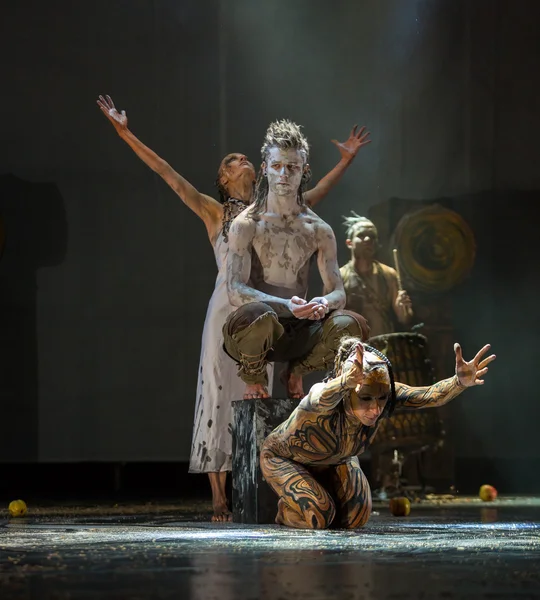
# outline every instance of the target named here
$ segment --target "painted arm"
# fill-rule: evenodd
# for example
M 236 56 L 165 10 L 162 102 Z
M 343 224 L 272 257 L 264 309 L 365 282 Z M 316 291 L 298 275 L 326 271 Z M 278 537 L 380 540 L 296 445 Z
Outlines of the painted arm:
M 313 313 L 313 307 L 318 306 L 316 302 L 307 303 L 302 299 L 295 296 L 290 299 L 286 299 L 270 295 L 260 291 L 249 285 L 252 264 L 251 259 L 252 245 L 256 230 L 256 224 L 254 220 L 247 217 L 245 210 L 232 223 L 228 237 L 229 249 L 227 259 L 227 287 L 230 304 L 238 307 L 251 302 L 262 302 L 267 304 L 276 312 L 278 316 L 304 318 Z
M 97 102 L 99 107 L 115 128 L 118 134 L 130 147 L 140 159 L 163 179 L 177 194 L 180 198 L 205 224 L 211 242 L 213 243 L 220 229 L 223 215 L 223 209 L 221 204 L 211 197 L 201 193 L 183 177 L 178 173 L 164 160 L 139 140 L 128 128 L 128 121 L 125 111 L 118 112 L 109 96 L 100 96 Z
M 463 392 L 465 387 L 460 384 L 456 375 L 451 378 L 439 381 L 431 386 L 417 387 L 411 387 L 396 381 L 396 393 L 398 406 L 409 408 L 425 408 L 442 406 Z
M 318 241 L 317 262 L 323 285 L 323 296 L 314 298 L 311 302 L 318 302 L 326 307 L 326 311 L 344 308 L 346 301 L 346 296 L 337 260 L 337 246 L 335 236 L 330 226 L 323 222 L 317 233 Z
M 409 408 L 425 408 L 442 406 L 463 392 L 466 388 L 484 384 L 484 380 L 479 379 L 488 372 L 487 365 L 495 359 L 495 354 L 483 359 L 483 355 L 490 349 L 490 345 L 485 345 L 469 363 L 462 358 L 462 351 L 459 344 L 455 344 L 454 349 L 456 357 L 456 373 L 453 377 L 437 382 L 431 386 L 419 387 L 412 387 L 396 382 L 396 388 L 397 404 Z
M 344 142 L 332 141 L 337 147 L 340 153 L 341 158 L 337 165 L 318 182 L 316 186 L 304 194 L 305 201 L 312 207 L 319 203 L 339 181 L 352 162 L 361 147 L 370 143 L 369 137 L 370 133 L 365 131 L 365 126 L 361 127 L 357 134 L 356 130 L 358 125 L 355 125 L 351 131 L 348 139 Z
M 359 343 L 344 364 L 340 375 L 323 383 L 315 384 L 300 405 L 300 408 L 317 410 L 326 412 L 334 409 L 339 403 L 343 399 L 344 395 L 349 393 L 363 382 L 363 345 Z

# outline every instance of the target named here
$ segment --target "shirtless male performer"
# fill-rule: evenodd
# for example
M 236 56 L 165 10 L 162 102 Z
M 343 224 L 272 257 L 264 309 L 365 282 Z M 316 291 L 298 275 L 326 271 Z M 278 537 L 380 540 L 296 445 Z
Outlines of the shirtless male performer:
M 193 436 L 189 472 L 194 473 L 208 472 L 212 492 L 213 514 L 212 521 L 226 521 L 232 518 L 226 500 L 226 476 L 231 469 L 232 453 L 232 438 L 229 426 L 231 419 L 231 401 L 242 394 L 242 384 L 236 377 L 236 365 L 223 351 L 222 327 L 228 314 L 235 309 L 229 305 L 225 282 L 225 256 L 227 252 L 228 231 L 233 218 L 250 204 L 253 198 L 256 171 L 245 155 L 240 153 L 231 153 L 224 157 L 219 167 L 216 183 L 219 193 L 219 201 L 199 191 L 163 159 L 136 137 L 129 128 L 126 112 L 117 110 L 111 96 L 99 96 L 97 103 L 101 111 L 113 125 L 120 138 L 125 141 L 140 159 L 161 177 L 190 209 L 203 221 L 211 244 L 214 249 L 218 270 L 215 288 L 208 306 L 203 333 L 197 387 Z M 347 140 L 343 142 L 332 140 L 338 149 L 341 157 L 336 166 L 305 194 L 306 201 L 313 206 L 323 199 L 351 164 L 360 148 L 370 143 L 369 133 L 364 126 L 358 129 L 354 126 Z
M 227 284 L 230 304 L 240 307 L 228 317 L 223 328 L 225 350 L 239 365 L 239 375 L 246 384 L 244 398 L 267 398 L 266 364 L 271 360 L 289 363 L 285 376 L 289 398 L 303 397 L 302 375 L 313 370 L 327 370 L 332 364 L 341 337 L 348 334 L 367 339 L 369 330 L 363 317 L 354 313 L 340 310 L 345 304 L 345 295 L 338 267 L 335 235 L 330 226 L 306 206 L 303 190 L 308 178 L 309 168 L 308 162 L 309 146 L 298 125 L 286 120 L 270 123 L 261 151 L 263 160 L 252 207 L 243 211 L 232 224 L 229 235 L 229 252 L 227 260 Z M 324 288 L 323 294 L 306 301 L 310 260 L 315 254 Z
M 387 358 L 378 351 L 362 344 L 358 338 L 343 338 L 337 354 L 333 374 L 326 382 L 315 384 L 286 422 L 278 426 L 266 439 L 261 450 L 260 461 L 263 476 L 279 497 L 276 523 L 297 528 L 325 529 L 331 526 L 352 529 L 365 525 L 371 515 L 371 491 L 367 480 L 360 467 L 357 456 L 368 448 L 382 419 L 390 415 L 395 405 L 415 409 L 441 406 L 459 395 L 467 388 L 484 384 L 482 378 L 488 370 L 488 364 L 495 359 L 495 354 L 483 359 L 490 346 L 484 346 L 470 362 L 464 361 L 460 345 L 455 343 L 456 367 L 455 376 L 425 387 L 411 387 L 393 380 L 391 366 Z

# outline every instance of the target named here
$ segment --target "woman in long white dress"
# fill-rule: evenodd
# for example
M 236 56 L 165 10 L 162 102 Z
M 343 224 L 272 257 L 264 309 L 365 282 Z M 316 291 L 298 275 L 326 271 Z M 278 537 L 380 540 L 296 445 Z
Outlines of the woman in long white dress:
M 219 521 L 231 520 L 226 495 L 226 476 L 232 465 L 231 404 L 234 399 L 242 399 L 245 385 L 237 375 L 237 365 L 223 350 L 222 327 L 229 313 L 236 309 L 229 304 L 226 286 L 225 270 L 228 245 L 227 236 L 230 224 L 237 214 L 251 203 L 256 175 L 254 168 L 245 155 L 238 153 L 229 154 L 222 160 L 218 172 L 217 185 L 220 197 L 220 201 L 200 192 L 153 151 L 142 143 L 128 128 L 128 121 L 125 111 L 118 112 L 109 96 L 99 96 L 97 104 L 115 128 L 118 134 L 147 165 L 162 177 L 181 199 L 205 224 L 210 242 L 214 250 L 218 271 L 215 288 L 208 306 L 203 332 L 199 367 L 193 436 L 189 472 L 194 473 L 208 473 L 212 491 L 213 515 L 212 520 Z M 319 202 L 339 180 L 362 146 L 370 142 L 363 126 L 357 133 L 355 125 L 345 143 L 331 140 L 339 149 L 341 158 L 337 165 L 312 189 L 305 193 L 306 201 L 312 206 Z

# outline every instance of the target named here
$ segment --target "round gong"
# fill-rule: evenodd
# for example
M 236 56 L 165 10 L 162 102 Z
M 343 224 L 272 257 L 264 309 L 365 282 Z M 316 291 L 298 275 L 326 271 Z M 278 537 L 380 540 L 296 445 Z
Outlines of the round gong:
M 466 221 L 457 213 L 438 205 L 432 205 L 405 215 L 398 224 L 394 233 L 395 246 L 399 252 L 399 261 L 402 279 L 413 289 L 428 292 L 445 292 L 461 282 L 469 273 L 474 263 L 476 249 L 474 235 Z

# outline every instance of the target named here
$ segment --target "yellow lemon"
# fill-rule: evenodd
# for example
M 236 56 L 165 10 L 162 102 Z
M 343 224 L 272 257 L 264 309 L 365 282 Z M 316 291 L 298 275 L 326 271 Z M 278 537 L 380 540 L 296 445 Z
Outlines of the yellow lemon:
M 27 504 L 21 499 L 12 501 L 9 505 L 9 512 L 12 517 L 24 517 L 27 513 Z

